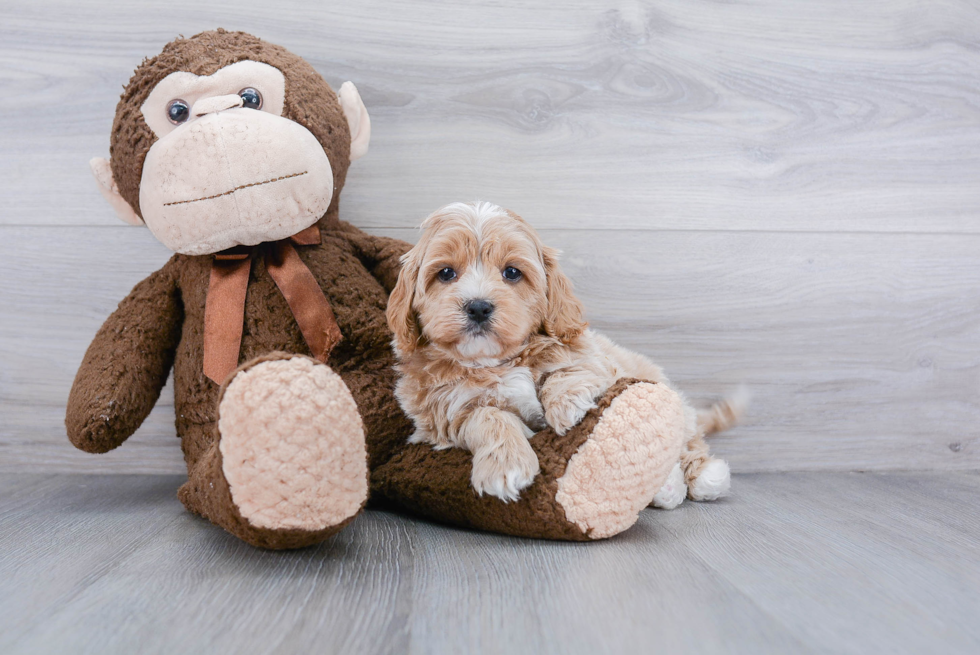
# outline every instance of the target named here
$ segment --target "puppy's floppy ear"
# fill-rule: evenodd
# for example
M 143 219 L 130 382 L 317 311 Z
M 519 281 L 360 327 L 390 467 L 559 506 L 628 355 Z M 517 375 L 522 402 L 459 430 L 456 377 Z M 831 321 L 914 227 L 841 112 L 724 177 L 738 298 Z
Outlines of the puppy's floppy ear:
M 387 322 L 393 334 L 395 347 L 400 354 L 408 354 L 413 352 L 417 346 L 420 336 L 419 328 L 412 305 L 414 298 L 414 293 L 420 269 L 421 258 L 420 247 L 416 246 L 402 257 L 402 266 L 396 284 L 389 297 L 386 313 Z
M 581 334 L 587 326 L 584 316 L 583 306 L 573 293 L 571 282 L 561 270 L 558 261 L 558 251 L 548 247 L 542 247 L 542 255 L 547 281 L 547 307 L 544 322 L 545 332 L 563 342 L 567 342 Z

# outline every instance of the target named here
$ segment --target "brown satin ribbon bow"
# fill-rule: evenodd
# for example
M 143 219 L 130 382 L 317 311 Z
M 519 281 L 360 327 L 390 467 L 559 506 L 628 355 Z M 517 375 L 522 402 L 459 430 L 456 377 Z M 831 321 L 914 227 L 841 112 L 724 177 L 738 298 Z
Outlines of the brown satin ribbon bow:
M 285 240 L 263 244 L 253 247 L 238 247 L 214 254 L 205 308 L 204 329 L 204 374 L 219 385 L 238 365 L 244 322 L 245 299 L 252 259 L 257 252 L 264 253 L 267 271 L 284 296 L 310 350 L 316 360 L 325 362 L 331 350 L 343 338 L 329 303 L 312 273 L 300 258 L 294 245 L 315 245 L 320 243 L 319 227 L 315 224 Z

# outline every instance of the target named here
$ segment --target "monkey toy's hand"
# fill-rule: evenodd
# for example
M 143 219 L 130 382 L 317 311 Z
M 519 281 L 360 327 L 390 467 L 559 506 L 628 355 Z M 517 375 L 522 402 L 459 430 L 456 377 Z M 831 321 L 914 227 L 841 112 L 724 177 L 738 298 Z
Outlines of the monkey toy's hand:
M 76 447 L 87 452 L 106 452 L 118 446 L 136 430 L 151 410 L 166 382 L 180 336 L 183 312 L 171 259 L 164 267 L 139 283 L 101 327 L 89 347 L 76 375 L 68 400 L 66 423 L 69 438 Z

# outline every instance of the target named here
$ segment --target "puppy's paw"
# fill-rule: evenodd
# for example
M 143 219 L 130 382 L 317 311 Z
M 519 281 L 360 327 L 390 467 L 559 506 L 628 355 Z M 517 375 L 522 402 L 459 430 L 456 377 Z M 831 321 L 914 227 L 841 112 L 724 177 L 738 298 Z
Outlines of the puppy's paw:
M 688 495 L 692 500 L 701 501 L 708 501 L 715 500 L 727 494 L 730 488 L 730 470 L 726 461 L 715 458 L 711 458 L 703 469 L 694 480 L 689 483 Z
M 407 444 L 415 444 L 426 443 L 436 445 L 438 442 L 432 433 L 426 430 L 416 427 L 415 431 L 407 440 Z
M 562 436 L 583 419 L 587 412 L 596 406 L 593 387 L 578 387 L 560 395 L 556 394 L 552 401 L 545 405 L 545 419 L 558 435 Z
M 487 494 L 497 497 L 506 502 L 518 500 L 520 491 L 530 485 L 540 470 L 537 457 L 527 440 L 523 437 L 512 439 L 497 445 L 479 449 L 474 453 L 471 483 L 479 495 Z
M 543 409 L 540 410 L 540 411 L 531 415 L 524 417 L 527 428 L 526 434 L 529 438 L 538 432 L 548 427 L 548 424 Z
M 685 482 L 684 472 L 678 462 L 674 466 L 660 490 L 655 494 L 650 506 L 667 510 L 674 509 L 682 503 L 688 492 L 688 488 Z

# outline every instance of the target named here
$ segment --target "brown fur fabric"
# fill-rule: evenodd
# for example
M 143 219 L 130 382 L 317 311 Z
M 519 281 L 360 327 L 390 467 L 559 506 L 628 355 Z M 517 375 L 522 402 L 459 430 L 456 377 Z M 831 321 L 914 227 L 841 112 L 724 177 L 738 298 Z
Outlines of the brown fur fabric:
M 336 188 L 331 206 L 318 223 L 322 238 L 320 245 L 298 247 L 299 255 L 318 281 L 331 306 L 345 339 L 331 352 L 328 364 L 343 378 L 358 405 L 366 431 L 370 464 L 376 466 L 390 458 L 410 434 L 411 426 L 398 407 L 392 393 L 395 377 L 385 312 L 388 294 L 396 282 L 400 257 L 411 245 L 367 234 L 338 219 L 338 200 L 349 164 L 350 132 L 335 93 L 303 59 L 247 34 L 220 30 L 170 42 L 159 56 L 144 60 L 127 86 L 118 105 L 111 140 L 112 168 L 121 193 L 137 212 L 143 160 L 156 139 L 139 110 L 156 83 L 178 69 L 206 76 L 229 64 L 248 59 L 273 65 L 286 75 L 286 99 L 283 115 L 304 125 L 320 140 L 333 168 Z M 286 531 L 258 531 L 243 524 L 222 482 L 216 428 L 219 387 L 203 374 L 204 311 L 212 257 L 176 255 L 161 269 L 136 286 L 100 329 L 83 359 L 70 394 L 66 416 L 68 436 L 79 449 L 103 453 L 118 446 L 138 428 L 155 403 L 172 367 L 174 378 L 176 423 L 190 479 L 179 496 L 186 506 L 255 545 L 282 549 L 321 541 L 325 534 L 294 535 Z M 247 362 L 275 351 L 310 354 L 286 301 L 266 270 L 264 257 L 256 257 L 250 272 L 239 362 Z M 208 485 L 219 480 L 217 490 Z
M 569 460 L 589 437 L 603 413 L 617 396 L 637 380 L 621 379 L 612 386 L 605 395 L 577 426 L 560 438 L 550 427 L 538 433 L 530 441 L 539 461 L 541 472 L 531 486 L 522 491 L 520 499 L 513 503 L 504 503 L 489 495 L 479 496 L 473 491 L 470 479 L 472 454 L 461 448 L 437 451 L 427 444 L 416 444 L 405 447 L 386 464 L 373 471 L 372 482 L 386 497 L 418 513 L 446 523 L 524 537 L 580 541 L 590 540 L 589 535 L 567 520 L 563 509 L 555 500 L 559 480 L 565 472 Z
M 281 48 L 246 34 L 219 30 L 168 43 L 161 54 L 141 63 L 119 101 L 111 139 L 112 170 L 122 195 L 137 212 L 143 162 L 155 139 L 139 108 L 158 81 L 176 70 L 208 75 L 233 62 L 249 59 L 277 66 L 286 76 L 285 116 L 307 127 L 321 142 L 333 168 L 336 188 L 330 207 L 318 223 L 323 242 L 296 248 L 330 302 L 343 337 L 326 362 L 346 383 L 360 411 L 366 435 L 372 492 L 434 519 L 508 534 L 578 540 L 589 538 L 566 519 L 555 499 L 555 483 L 611 398 L 623 389 L 619 384 L 600 408 L 561 440 L 546 432 L 532 440 L 544 473 L 519 503 L 505 505 L 495 498 L 479 498 L 469 485 L 470 455 L 462 450 L 434 452 L 427 447 L 406 445 L 413 428 L 395 401 L 392 337 L 384 317 L 389 293 L 396 283 L 400 257 L 411 245 L 367 234 L 339 219 L 338 200 L 348 168 L 350 131 L 334 91 L 305 61 Z M 138 284 L 97 333 L 80 366 L 67 403 L 66 426 L 73 445 L 97 454 L 117 447 L 136 430 L 153 407 L 172 367 L 174 379 L 176 426 L 190 477 L 179 495 L 184 504 L 249 543 L 266 548 L 294 548 L 318 542 L 342 527 L 338 525 L 316 533 L 255 528 L 246 522 L 236 508 L 223 475 L 217 423 L 220 388 L 203 373 L 204 314 L 212 257 L 175 254 L 161 269 Z M 239 363 L 248 363 L 276 352 L 309 355 L 308 348 L 284 298 L 266 270 L 263 256 L 253 261 L 248 282 Z

